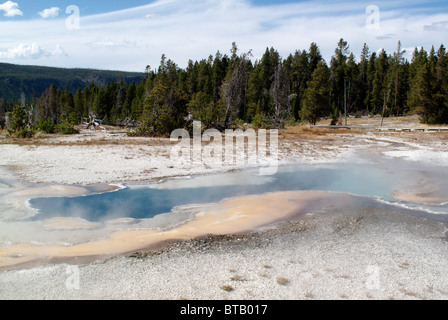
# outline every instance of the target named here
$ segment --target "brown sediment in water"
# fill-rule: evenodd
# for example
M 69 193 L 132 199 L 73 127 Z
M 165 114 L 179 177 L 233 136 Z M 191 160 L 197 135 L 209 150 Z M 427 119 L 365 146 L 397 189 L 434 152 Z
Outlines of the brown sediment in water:
M 437 196 L 436 192 L 430 191 L 426 191 L 400 190 L 394 192 L 393 197 L 395 200 L 402 201 L 417 203 L 428 205 L 441 205 L 448 202 L 448 198 Z
M 180 226 L 165 231 L 155 230 L 126 230 L 113 232 L 105 238 L 68 246 L 60 245 L 49 245 L 17 244 L 0 248 L 0 270 L 4 270 L 27 265 L 32 265 L 40 262 L 69 261 L 76 259 L 80 261 L 97 257 L 125 254 L 138 250 L 159 246 L 164 243 L 186 240 L 206 235 L 240 234 L 252 231 L 265 226 L 271 225 L 277 222 L 304 215 L 309 205 L 317 202 L 338 199 L 345 197 L 349 198 L 349 195 L 319 191 L 292 191 L 228 199 L 216 204 L 203 206 L 195 215 L 194 219 Z

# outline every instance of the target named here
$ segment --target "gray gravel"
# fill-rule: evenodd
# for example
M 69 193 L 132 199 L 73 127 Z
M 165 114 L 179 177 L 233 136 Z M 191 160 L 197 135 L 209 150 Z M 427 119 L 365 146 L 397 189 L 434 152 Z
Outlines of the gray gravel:
M 446 239 L 447 228 L 445 224 L 403 213 L 384 209 L 365 208 L 350 212 L 325 214 L 321 213 L 305 220 L 288 222 L 249 235 L 217 236 L 177 243 L 155 252 L 139 252 L 86 265 L 70 266 L 65 264 L 46 266 L 28 270 L 0 272 L 0 299 L 49 299 L 53 300 L 120 299 L 143 299 L 156 300 L 169 299 L 246 300 L 355 299 L 426 299 L 443 300 L 448 298 L 448 243 Z

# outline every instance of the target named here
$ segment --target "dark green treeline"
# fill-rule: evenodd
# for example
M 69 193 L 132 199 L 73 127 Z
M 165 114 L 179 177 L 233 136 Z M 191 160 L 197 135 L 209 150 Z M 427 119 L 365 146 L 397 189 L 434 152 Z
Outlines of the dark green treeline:
M 157 68 L 147 67 L 141 81 L 128 84 L 123 81 L 117 81 L 102 87 L 93 84 L 73 92 L 51 86 L 39 97 L 27 102 L 27 109 L 33 108 L 31 121 L 35 123 L 43 120 L 56 125 L 65 121 L 75 124 L 83 123 L 92 114 L 110 124 L 121 124 L 133 120 L 139 123 L 138 135 L 169 134 L 172 130 L 187 126 L 187 116 L 191 114 L 208 128 L 224 129 L 236 123 L 251 123 L 257 127 L 280 127 L 299 121 L 314 123 L 323 117 L 333 117 L 334 121 L 347 113 L 352 115 L 377 114 L 388 116 L 415 113 L 421 116 L 422 122 L 431 124 L 448 123 L 448 54 L 443 44 L 436 50 L 433 46 L 429 52 L 422 48 L 415 48 L 411 60 L 405 59 L 405 52 L 398 42 L 396 52 L 370 52 L 366 43 L 358 57 L 350 51 L 349 44 L 341 38 L 330 61 L 324 61 L 317 44 L 312 42 L 308 50 L 299 50 L 283 59 L 274 48 L 267 48 L 260 60 L 252 61 L 250 52 L 241 54 L 234 42 L 229 54 L 218 53 L 200 61 L 190 61 L 185 69 L 179 68 L 176 63 L 163 55 Z M 2 102 L 0 107 L 4 113 L 6 103 Z

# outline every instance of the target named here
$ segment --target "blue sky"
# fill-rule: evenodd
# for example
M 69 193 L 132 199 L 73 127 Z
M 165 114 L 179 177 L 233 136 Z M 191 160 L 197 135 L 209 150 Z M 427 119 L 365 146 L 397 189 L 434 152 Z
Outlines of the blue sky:
M 401 0 L 395 1 L 375 0 L 371 1 L 353 0 L 338 1 L 332 0 L 307 1 L 281 0 L 156 0 L 104 1 L 70 0 L 66 1 L 0 0 L 0 62 L 34 65 L 106 69 L 133 71 L 143 71 L 148 64 L 157 68 L 162 54 L 173 60 L 181 67 L 185 67 L 189 59 L 200 60 L 218 52 L 229 53 L 232 42 L 236 42 L 241 52 L 253 51 L 254 59 L 260 58 L 267 47 L 275 47 L 284 58 L 297 50 L 308 49 L 312 41 L 317 43 L 325 59 L 329 61 L 340 38 L 347 40 L 353 53 L 359 57 L 363 44 L 367 43 L 371 52 L 383 49 L 393 54 L 399 40 L 410 55 L 415 47 L 423 47 L 429 50 L 432 45 L 438 47 L 443 43 L 448 47 L 448 0 L 423 1 L 417 0 Z M 373 11 L 367 9 L 370 4 L 375 6 Z M 79 10 L 79 14 L 73 8 Z

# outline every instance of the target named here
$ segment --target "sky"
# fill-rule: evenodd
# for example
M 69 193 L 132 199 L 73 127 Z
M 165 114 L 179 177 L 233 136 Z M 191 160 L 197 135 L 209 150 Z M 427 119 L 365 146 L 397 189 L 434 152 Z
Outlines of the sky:
M 422 47 L 429 51 L 433 45 L 437 50 L 441 44 L 448 46 L 448 0 L 423 1 L 411 0 L 388 1 L 382 0 L 347 0 L 343 1 L 327 0 L 278 0 L 130 0 L 126 1 L 58 0 L 0 0 L 0 62 L 28 65 L 35 65 L 74 68 L 87 68 L 143 72 L 148 64 L 154 69 L 159 66 L 162 54 L 182 68 L 186 67 L 189 60 L 199 61 L 217 53 L 228 54 L 235 41 L 241 54 L 252 50 L 253 60 L 260 59 L 266 49 L 273 47 L 284 58 L 298 50 L 308 50 L 312 42 L 317 43 L 325 60 L 329 62 L 341 37 L 348 42 L 351 51 L 358 60 L 363 46 L 367 44 L 371 52 L 386 50 L 390 55 L 395 51 L 400 40 L 409 60 L 415 47 Z

